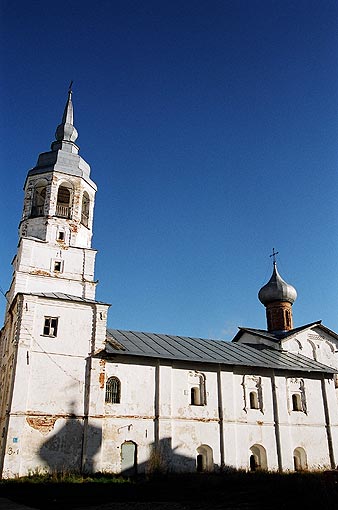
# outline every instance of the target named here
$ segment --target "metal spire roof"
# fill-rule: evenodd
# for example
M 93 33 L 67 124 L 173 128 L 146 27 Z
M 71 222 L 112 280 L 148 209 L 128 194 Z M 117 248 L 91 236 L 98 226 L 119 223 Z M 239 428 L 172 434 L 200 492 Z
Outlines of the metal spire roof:
M 68 90 L 68 95 L 61 122 L 57 127 L 55 135 L 56 140 L 51 143 L 51 151 L 40 153 L 36 166 L 28 172 L 28 176 L 42 174 L 53 171 L 59 171 L 66 174 L 79 176 L 83 178 L 96 190 L 96 185 L 90 178 L 90 166 L 79 154 L 79 148 L 75 142 L 79 134 L 74 126 L 74 113 L 72 99 L 72 81 Z
M 55 137 L 57 142 L 53 142 L 52 147 L 52 151 L 59 148 L 58 142 L 74 142 L 78 137 L 78 133 L 74 125 L 74 114 L 72 100 L 72 81 L 68 91 L 68 96 L 63 115 L 61 123 L 58 126 L 56 130 Z

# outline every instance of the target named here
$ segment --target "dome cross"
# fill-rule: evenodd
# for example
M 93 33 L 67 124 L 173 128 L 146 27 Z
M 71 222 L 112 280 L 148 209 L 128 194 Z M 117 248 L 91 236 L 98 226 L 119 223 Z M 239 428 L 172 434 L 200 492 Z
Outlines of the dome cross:
M 275 266 L 276 262 L 276 255 L 280 254 L 279 253 L 278 250 L 276 253 L 274 248 L 273 247 L 272 254 L 271 253 L 270 258 L 273 257 L 273 263 Z

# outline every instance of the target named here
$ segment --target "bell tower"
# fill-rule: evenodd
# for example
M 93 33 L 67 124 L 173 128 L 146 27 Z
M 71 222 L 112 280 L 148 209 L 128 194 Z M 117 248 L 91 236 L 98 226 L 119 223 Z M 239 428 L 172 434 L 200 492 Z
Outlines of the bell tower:
M 91 248 L 94 203 L 97 187 L 90 177 L 90 166 L 79 154 L 79 148 L 75 142 L 78 136 L 74 123 L 72 91 L 70 86 L 67 100 L 61 122 L 57 127 L 50 151 L 40 154 L 36 166 L 28 172 L 24 188 L 24 202 L 22 218 L 19 227 L 19 242 L 18 251 L 13 263 L 14 273 L 12 283 L 7 295 L 9 304 L 18 292 L 58 292 L 89 299 L 95 299 L 94 267 L 96 251 Z

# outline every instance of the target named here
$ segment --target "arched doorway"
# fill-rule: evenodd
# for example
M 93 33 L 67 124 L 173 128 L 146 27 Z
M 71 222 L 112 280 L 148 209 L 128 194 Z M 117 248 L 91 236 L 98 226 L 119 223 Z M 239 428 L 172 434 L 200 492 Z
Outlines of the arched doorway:
M 200 472 L 208 472 L 212 471 L 214 466 L 213 463 L 213 452 L 211 447 L 207 445 L 202 445 L 197 448 L 196 467 L 197 471 Z
M 121 474 L 128 476 L 132 476 L 136 474 L 137 470 L 137 446 L 134 442 L 130 441 L 125 441 L 121 446 Z
M 307 458 L 305 450 L 301 447 L 296 447 L 293 453 L 294 469 L 296 471 L 302 471 L 307 469 Z
M 249 458 L 249 463 L 250 469 L 251 471 L 262 470 L 266 470 L 268 466 L 267 465 L 267 457 L 265 448 L 261 445 L 255 444 L 250 449 L 251 454 Z

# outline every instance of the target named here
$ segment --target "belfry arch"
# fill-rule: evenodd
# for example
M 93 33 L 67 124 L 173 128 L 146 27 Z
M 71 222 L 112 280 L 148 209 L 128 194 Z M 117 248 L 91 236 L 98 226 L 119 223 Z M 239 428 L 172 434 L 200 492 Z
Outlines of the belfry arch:
M 46 189 L 48 184 L 46 179 L 41 179 L 34 185 L 33 195 L 31 213 L 31 217 L 38 217 L 44 215 L 44 210 L 46 198 Z
M 58 189 L 57 196 L 56 213 L 55 215 L 62 218 L 71 218 L 71 210 L 73 194 L 73 187 L 69 182 L 63 181 L 60 185 Z

